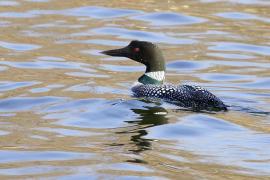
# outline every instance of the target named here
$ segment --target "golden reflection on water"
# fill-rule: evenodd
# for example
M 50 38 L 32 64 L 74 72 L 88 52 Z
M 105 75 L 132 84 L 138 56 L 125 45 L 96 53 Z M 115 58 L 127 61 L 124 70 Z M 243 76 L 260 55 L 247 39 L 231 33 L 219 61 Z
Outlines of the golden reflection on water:
M 270 130 L 269 125 L 269 63 L 270 51 L 269 42 L 270 4 L 266 1 L 248 1 L 254 3 L 226 1 L 150 1 L 142 0 L 129 2 L 121 0 L 101 1 L 72 0 L 68 1 L 17 1 L 0 2 L 0 78 L 2 90 L 0 89 L 1 104 L 0 109 L 0 152 L 2 159 L 0 163 L 0 178 L 54 178 L 58 177 L 77 178 L 136 177 L 180 179 L 229 179 L 265 179 L 269 177 L 268 156 Z M 105 57 L 98 51 L 127 44 L 130 40 L 137 38 L 156 41 L 164 51 L 168 65 L 167 81 L 174 83 L 190 82 L 206 87 L 225 100 L 227 104 L 232 105 L 232 110 L 226 113 L 208 114 L 195 113 L 187 111 L 176 111 L 166 105 L 152 104 L 136 100 L 130 96 L 129 88 L 143 71 L 142 67 L 130 60 Z M 206 154 L 200 151 L 200 147 L 189 143 L 201 137 L 195 133 L 202 133 L 202 139 L 212 146 L 214 152 L 221 153 L 211 140 L 216 140 L 216 136 L 220 138 L 221 151 L 232 153 L 232 161 L 226 161 L 227 154 Z M 235 138 L 244 143 L 239 145 L 226 137 L 239 132 L 247 133 L 247 142 L 244 135 Z M 222 126 L 213 137 L 204 132 L 197 132 L 196 128 L 215 131 Z M 195 132 L 191 131 L 185 121 L 193 123 Z M 166 133 L 166 129 L 175 136 L 168 134 L 158 134 L 159 130 Z M 95 7 L 88 11 L 82 7 Z M 259 169 L 256 164 L 267 167 Z M 234 157 L 237 152 L 241 158 Z M 211 120 L 207 120 L 199 121 L 206 117 Z M 175 126 L 177 132 L 171 132 Z M 122 9 L 118 11 L 113 8 Z

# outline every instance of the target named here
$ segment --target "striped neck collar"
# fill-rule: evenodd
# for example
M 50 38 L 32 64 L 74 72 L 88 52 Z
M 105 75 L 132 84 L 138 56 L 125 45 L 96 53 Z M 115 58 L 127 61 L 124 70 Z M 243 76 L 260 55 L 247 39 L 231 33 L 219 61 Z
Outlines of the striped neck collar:
M 145 84 L 163 84 L 163 83 L 165 79 L 165 72 L 163 71 L 155 71 L 153 72 L 148 72 L 141 76 L 138 80 L 140 83 Z

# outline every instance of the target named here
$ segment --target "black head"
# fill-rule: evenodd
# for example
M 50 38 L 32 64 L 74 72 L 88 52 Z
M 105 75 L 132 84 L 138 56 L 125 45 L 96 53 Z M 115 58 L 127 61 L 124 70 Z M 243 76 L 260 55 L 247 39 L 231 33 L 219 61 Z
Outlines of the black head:
M 132 40 L 129 45 L 123 48 L 100 52 L 107 55 L 114 56 L 126 57 L 143 64 L 146 66 L 146 72 L 161 71 L 165 71 L 165 64 L 163 56 L 161 50 L 154 44 L 152 42 Z

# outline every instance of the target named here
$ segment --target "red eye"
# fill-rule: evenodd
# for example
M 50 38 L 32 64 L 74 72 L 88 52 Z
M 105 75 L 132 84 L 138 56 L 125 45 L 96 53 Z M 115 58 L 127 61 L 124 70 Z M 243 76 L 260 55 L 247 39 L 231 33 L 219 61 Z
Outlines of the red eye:
M 134 50 L 133 48 L 134 52 L 139 52 L 141 50 L 138 48 L 134 48 Z

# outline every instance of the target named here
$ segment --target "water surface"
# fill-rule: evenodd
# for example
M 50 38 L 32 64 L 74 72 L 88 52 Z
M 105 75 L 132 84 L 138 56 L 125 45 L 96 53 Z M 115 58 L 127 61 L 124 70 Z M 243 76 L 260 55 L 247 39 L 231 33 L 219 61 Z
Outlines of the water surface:
M 270 175 L 270 90 L 270 30 L 270 2 L 262 0 L 228 1 L 216 0 L 170 1 L 149 1 L 141 0 L 132 2 L 122 1 L 100 1 L 72 0 L 68 1 L 46 0 L 14 0 L 0 2 L 0 161 L 0 179 L 24 178 L 94 179 L 111 178 L 119 179 L 268 179 Z M 145 67 L 126 58 L 110 57 L 102 55 L 100 51 L 124 46 L 134 39 L 156 42 L 164 52 L 167 62 L 167 81 L 176 84 L 195 84 L 205 87 L 218 96 L 231 107 L 228 112 L 210 113 L 188 111 L 166 103 L 150 102 L 131 97 L 130 87 L 143 72 Z

